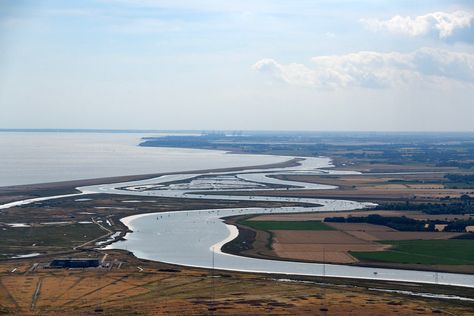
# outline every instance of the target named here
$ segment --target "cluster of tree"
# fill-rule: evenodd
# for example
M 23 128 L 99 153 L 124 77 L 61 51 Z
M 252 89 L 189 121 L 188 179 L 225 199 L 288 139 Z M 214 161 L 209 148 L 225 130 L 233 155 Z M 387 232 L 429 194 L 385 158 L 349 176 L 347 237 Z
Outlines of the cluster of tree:
M 443 177 L 446 179 L 450 181 L 450 182 L 469 183 L 474 182 L 474 174 L 447 174 Z
M 412 210 L 419 211 L 423 212 L 427 214 L 467 214 L 474 213 L 473 199 L 466 195 L 463 195 L 459 200 L 459 202 L 445 203 L 408 203 L 410 202 L 402 203 L 383 203 L 378 205 L 375 209 L 392 210 Z
M 462 169 L 469 169 L 474 168 L 474 162 L 460 161 L 453 160 L 450 160 L 446 161 L 441 161 L 436 164 L 436 166 L 441 167 L 454 167 Z
M 474 219 L 454 221 L 443 221 L 439 220 L 433 221 L 411 219 L 404 216 L 398 217 L 393 217 L 383 216 L 376 214 L 363 217 L 348 216 L 347 218 L 343 217 L 331 217 L 325 218 L 325 222 L 361 223 L 366 223 L 386 226 L 399 231 L 436 231 L 435 226 L 437 224 L 447 224 L 443 231 L 450 232 L 465 232 L 467 226 L 474 226 Z
M 448 223 L 446 227 L 445 226 L 444 231 L 453 232 L 463 232 L 466 230 L 466 226 L 474 226 L 474 219 L 470 219 L 468 220 L 464 220 L 456 221 Z
M 403 216 L 401 217 L 387 217 L 375 214 L 367 216 L 363 217 L 350 216 L 346 218 L 344 217 L 333 217 L 325 218 L 325 222 L 336 222 L 359 223 L 367 223 L 386 226 L 400 231 L 426 231 L 431 228 L 434 232 L 434 223 L 432 223 L 431 227 L 425 227 L 426 221 L 420 221 Z
M 459 239 L 470 240 L 474 240 L 474 233 L 470 232 L 472 233 L 468 233 L 457 236 L 451 239 Z

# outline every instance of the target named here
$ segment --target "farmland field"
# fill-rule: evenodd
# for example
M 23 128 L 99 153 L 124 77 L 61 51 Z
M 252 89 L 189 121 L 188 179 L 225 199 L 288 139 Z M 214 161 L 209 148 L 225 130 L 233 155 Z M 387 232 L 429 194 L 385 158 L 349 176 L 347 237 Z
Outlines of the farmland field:
M 429 264 L 463 265 L 470 264 L 474 264 L 474 240 L 399 240 L 397 241 L 381 241 L 381 243 L 394 245 L 392 249 L 380 252 L 351 252 L 351 255 L 360 260 L 371 261 L 377 261 L 397 263 Z
M 252 221 L 247 220 L 240 222 L 241 224 L 255 229 L 268 231 L 271 230 L 333 230 L 335 229 L 327 225 L 320 221 Z

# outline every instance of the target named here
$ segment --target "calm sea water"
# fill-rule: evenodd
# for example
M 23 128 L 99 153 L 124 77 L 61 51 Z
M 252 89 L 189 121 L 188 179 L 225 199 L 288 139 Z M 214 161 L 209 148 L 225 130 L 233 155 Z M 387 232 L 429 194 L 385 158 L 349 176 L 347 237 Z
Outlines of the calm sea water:
M 282 157 L 258 155 L 239 155 L 227 154 L 221 151 L 186 149 L 141 147 L 137 146 L 143 136 L 159 136 L 159 134 L 78 133 L 56 132 L 0 132 L 0 186 L 28 184 L 116 176 L 220 168 L 256 165 L 285 161 Z

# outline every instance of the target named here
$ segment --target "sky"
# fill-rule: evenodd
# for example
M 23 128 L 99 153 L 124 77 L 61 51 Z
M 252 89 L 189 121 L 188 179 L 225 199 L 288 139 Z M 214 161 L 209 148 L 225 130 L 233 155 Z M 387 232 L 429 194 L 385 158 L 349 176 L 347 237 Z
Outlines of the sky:
M 0 128 L 75 128 L 130 129 L 367 131 L 474 131 L 474 1 L 402 0 L 297 0 L 94 0 L 72 1 L 50 0 L 0 0 Z

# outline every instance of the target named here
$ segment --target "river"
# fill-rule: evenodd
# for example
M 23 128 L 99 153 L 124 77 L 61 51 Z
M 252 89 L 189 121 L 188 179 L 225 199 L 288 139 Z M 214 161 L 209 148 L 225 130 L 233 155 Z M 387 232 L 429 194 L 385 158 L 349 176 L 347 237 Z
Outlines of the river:
M 271 184 L 292 185 L 293 188 L 276 188 L 273 190 L 313 189 L 333 189 L 331 186 L 290 181 L 283 181 L 267 177 L 273 174 L 307 174 L 338 173 L 327 168 L 331 167 L 329 158 L 306 158 L 301 166 L 272 170 L 251 170 L 234 173 L 230 172 L 203 174 L 170 175 L 148 180 L 106 185 L 101 185 L 78 188 L 83 192 L 90 193 L 128 194 L 137 196 L 240 200 L 302 202 L 316 205 L 311 207 L 254 208 L 183 211 L 135 215 L 121 220 L 134 231 L 126 235 L 126 240 L 114 243 L 108 248 L 129 250 L 140 258 L 188 266 L 226 270 L 297 275 L 324 276 L 426 283 L 474 287 L 474 275 L 411 270 L 374 268 L 334 264 L 307 263 L 257 259 L 228 254 L 221 252 L 222 245 L 236 237 L 236 227 L 224 224 L 223 217 L 242 214 L 287 213 L 333 211 L 362 209 L 373 206 L 373 204 L 341 200 L 254 196 L 213 195 L 208 193 L 228 190 L 231 185 L 233 190 L 242 182 L 240 191 L 264 190 L 268 188 L 258 186 L 266 183 Z

